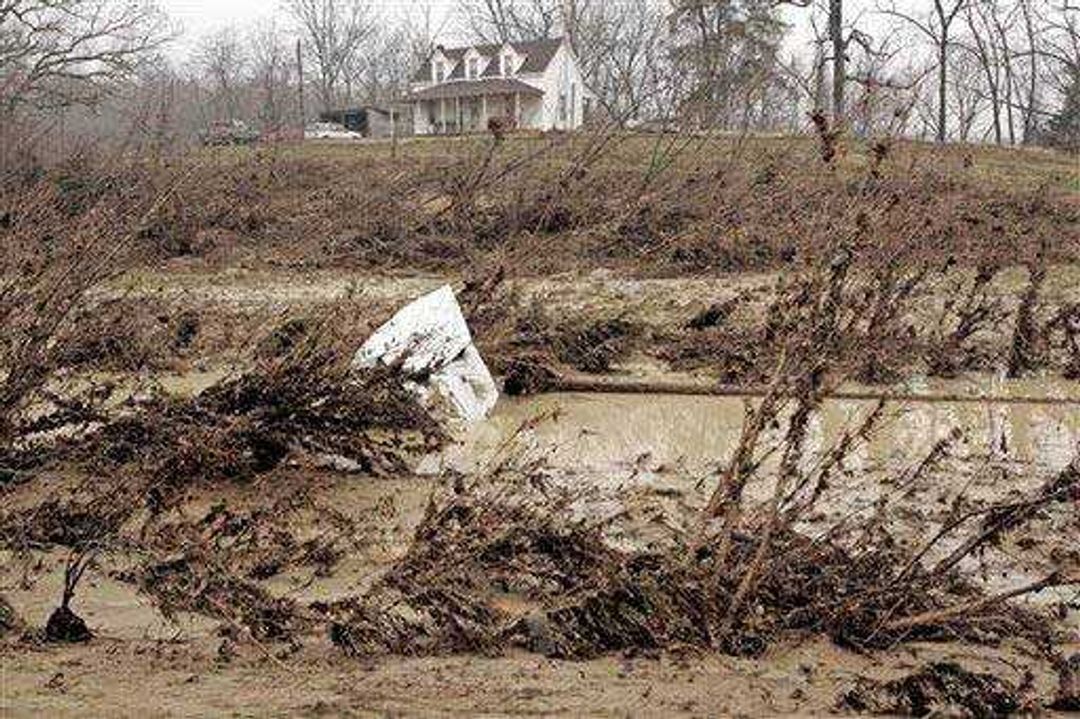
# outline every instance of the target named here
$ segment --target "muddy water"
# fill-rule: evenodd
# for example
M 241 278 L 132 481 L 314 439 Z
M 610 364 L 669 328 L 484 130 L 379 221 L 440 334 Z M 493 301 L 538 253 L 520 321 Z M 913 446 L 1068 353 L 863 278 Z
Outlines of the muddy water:
M 988 504 L 1031 492 L 1064 469 L 1080 452 L 1080 384 L 1053 380 L 1007 382 L 985 379 L 962 382 L 926 382 L 904 390 L 941 395 L 1071 399 L 1071 403 L 1055 404 L 1032 401 L 899 402 L 890 408 L 868 441 L 845 459 L 843 472 L 834 473 L 813 514 L 795 528 L 814 536 L 858 516 L 870 517 L 885 501 L 890 532 L 920 544 L 932 535 L 955 500 Z M 492 417 L 446 456 L 456 469 L 478 472 L 512 452 L 524 452 L 526 461 L 542 463 L 552 479 L 582 492 L 582 516 L 640 517 L 608 538 L 629 547 L 664 539 L 654 525 L 677 527 L 688 514 L 703 506 L 715 484 L 715 471 L 729 459 L 739 441 L 745 410 L 744 399 L 726 397 L 567 393 L 520 400 L 504 399 Z M 1069 550 L 1076 532 L 1075 509 L 1056 507 L 1032 527 L 1028 540 L 1036 542 L 1046 555 L 992 551 L 960 564 L 991 592 L 1008 591 L 1043 578 L 1054 565 L 1046 558 Z M 874 401 L 828 400 L 811 424 L 804 470 L 811 470 L 845 433 L 858 427 L 875 406 Z M 938 442 L 956 430 L 963 432 L 943 459 L 900 493 L 896 482 L 916 468 Z M 750 501 L 763 501 L 772 495 L 775 456 L 745 489 Z M 1047 590 L 1031 598 L 1036 604 L 1065 606 L 1077 602 L 1076 588 Z M 964 532 L 941 543 L 930 559 L 945 557 L 964 538 Z M 1070 626 L 1080 626 L 1080 612 L 1072 610 L 1068 618 Z
M 553 467 L 575 473 L 615 473 L 623 476 L 644 466 L 696 473 L 706 473 L 729 458 L 739 440 L 746 404 L 741 398 L 614 394 L 554 394 L 525 399 L 504 399 L 492 417 L 449 454 L 450 463 L 481 469 L 516 434 L 514 445 L 534 458 L 543 458 Z M 1060 471 L 1075 457 L 1080 441 L 1080 383 L 1058 380 L 1002 381 L 983 379 L 955 382 L 923 382 L 908 388 L 914 392 L 971 396 L 1073 399 L 1075 404 L 1051 404 L 995 401 L 961 402 L 898 402 L 891 406 L 869 442 L 855 453 L 847 464 L 850 470 L 899 470 L 919 462 L 936 443 L 957 429 L 964 434 L 951 453 L 956 460 L 991 460 L 1027 465 L 1042 474 Z M 871 400 L 830 400 L 812 423 L 808 445 L 810 457 L 828 450 L 844 432 L 857 427 L 876 404 Z M 518 429 L 539 418 L 527 432 Z

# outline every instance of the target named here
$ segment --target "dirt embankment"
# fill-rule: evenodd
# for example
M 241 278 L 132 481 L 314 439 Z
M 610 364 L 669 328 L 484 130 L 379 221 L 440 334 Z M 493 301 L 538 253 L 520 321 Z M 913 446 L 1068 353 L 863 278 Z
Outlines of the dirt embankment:
M 50 175 L 66 212 L 77 213 L 99 202 L 141 193 L 162 198 L 137 235 L 146 262 L 190 266 L 457 272 L 503 265 L 513 274 L 545 274 L 606 268 L 645 276 L 701 275 L 735 272 L 792 271 L 821 258 L 835 240 L 847 242 L 882 266 L 900 252 L 934 263 L 1025 265 L 1045 246 L 1050 264 L 1076 261 L 1080 247 L 1075 168 L 1067 157 L 1017 151 L 1004 157 L 992 150 L 933 150 L 897 142 L 881 154 L 852 141 L 838 158 L 824 164 L 811 141 L 797 139 L 739 142 L 721 139 L 667 143 L 646 138 L 587 135 L 490 145 L 481 141 L 415 144 L 395 161 L 376 148 L 293 148 L 199 154 L 162 163 L 74 163 Z

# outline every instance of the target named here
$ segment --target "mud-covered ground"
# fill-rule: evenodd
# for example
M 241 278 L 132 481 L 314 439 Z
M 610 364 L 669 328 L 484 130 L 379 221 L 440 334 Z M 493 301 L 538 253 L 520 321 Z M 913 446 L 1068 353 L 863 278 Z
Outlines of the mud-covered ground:
M 625 716 L 807 715 L 837 712 L 843 697 L 866 679 L 885 681 L 903 677 L 933 662 L 956 662 L 969 671 L 989 673 L 1029 692 L 1033 703 L 1055 694 L 1058 676 L 1027 640 L 1004 638 L 985 646 L 962 642 L 913 643 L 873 653 L 850 651 L 813 636 L 784 640 L 757 658 L 731 658 L 694 649 L 621 653 L 586 661 L 560 661 L 518 651 L 499 656 L 470 655 L 421 658 L 344 656 L 322 628 L 301 632 L 287 641 L 258 641 L 221 619 L 182 611 L 166 619 L 155 603 L 127 579 L 124 571 L 138 561 L 120 550 L 103 554 L 83 583 L 74 606 L 96 634 L 86 645 L 46 644 L 28 637 L 5 644 L 2 703 L 6 715 L 345 716 L 492 715 Z M 352 475 L 286 469 L 250 487 L 222 487 L 196 492 L 176 515 L 197 520 L 221 505 L 238 514 L 272 506 L 300 505 L 265 520 L 300 540 L 334 533 L 331 509 L 353 522 L 339 541 L 344 553 L 327 567 L 284 566 L 279 574 L 258 581 L 267 591 L 307 606 L 361 593 L 404 552 L 431 492 L 442 480 L 428 476 L 376 480 Z M 680 504 L 698 502 L 693 479 L 676 469 L 661 469 L 645 460 L 610 467 L 602 462 L 606 446 L 576 455 L 571 481 L 620 489 L 635 537 L 655 536 L 663 506 L 675 518 Z M 29 626 L 43 626 L 63 587 L 64 552 L 34 551 L 18 555 L 5 552 L 0 583 L 14 608 Z M 1038 542 L 1042 552 L 1074 551 L 1069 538 L 1080 530 L 1071 514 L 1058 512 L 1017 543 Z M 570 408 L 566 420 L 596 432 L 599 444 L 617 430 L 563 397 Z M 928 491 L 896 511 L 910 521 L 927 520 L 935 511 L 916 510 L 937 493 Z M 1036 599 L 1062 608 L 1074 627 L 1078 624 L 1077 596 L 1065 594 Z M 675 435 L 687 431 L 669 414 L 667 429 Z M 674 439 L 653 427 L 650 442 Z M 501 420 L 511 426 L 523 410 L 512 410 Z M 540 443 L 566 441 L 546 436 Z M 303 503 L 286 498 L 304 494 Z M 1001 489 L 982 487 L 990 495 Z
M 12 715 L 158 712 L 179 715 L 555 714 L 560 715 L 795 715 L 845 710 L 842 697 L 866 679 L 891 680 L 946 659 L 1008 681 L 1042 704 L 1056 693 L 1058 672 L 1027 639 L 995 637 L 988 647 L 959 641 L 908 644 L 865 655 L 817 638 L 785 638 L 756 658 L 726 658 L 695 649 L 621 653 L 574 663 L 523 653 L 416 658 L 344 656 L 318 618 L 281 640 L 258 638 L 214 612 L 166 611 L 131 578 L 143 558 L 114 546 L 98 554 L 72 605 L 96 635 L 89 644 L 69 646 L 9 635 L 4 662 L 4 710 Z M 616 544 L 657 542 L 706 502 L 714 475 L 734 449 L 744 412 L 739 398 L 553 395 L 504 401 L 491 420 L 423 463 L 424 475 L 374 477 L 292 464 L 245 484 L 193 485 L 165 521 L 210 529 L 219 513 L 252 518 L 250 536 L 225 540 L 229 570 L 304 610 L 359 596 L 405 554 L 433 491 L 445 488 L 456 472 L 481 473 L 512 437 L 517 463 L 542 465 L 553 481 L 582 491 L 594 516 L 626 514 L 610 536 Z M 955 500 L 990 503 L 1028 492 L 1070 464 L 1080 438 L 1080 387 L 1052 364 L 1020 380 L 994 379 L 1007 347 L 1007 333 L 988 332 L 989 364 L 952 379 L 928 377 L 924 368 L 911 368 L 899 384 L 912 392 L 1061 399 L 1066 404 L 906 403 L 891 407 L 888 419 L 835 485 L 820 526 L 869 507 L 955 428 L 965 435 L 942 464 L 890 511 L 891 522 L 912 542 L 946 519 Z M 103 301 L 120 303 L 131 319 L 154 325 L 159 334 L 135 333 L 147 346 L 139 356 L 134 343 L 95 348 L 107 354 L 80 359 L 69 372 L 117 381 L 119 396 L 149 383 L 177 396 L 194 395 L 249 366 L 281 328 L 334 310 L 357 342 L 396 306 L 455 277 L 374 277 L 344 273 L 282 274 L 237 271 L 221 274 L 158 271 L 133 274 L 102 290 Z M 538 306 L 573 327 L 616 318 L 636 328 L 633 342 L 614 353 L 601 374 L 625 378 L 709 377 L 711 363 L 676 368 L 657 348 L 701 333 L 688 325 L 716 302 L 737 298 L 740 307 L 723 321 L 749 332 L 775 292 L 776 274 L 680 280 L 640 280 L 595 273 L 584 277 L 522 278 L 500 287 L 508 317 L 484 317 L 477 336 L 496 366 L 523 349 L 502 333 Z M 966 567 L 996 591 L 1008 591 L 1074 554 L 1080 528 L 1074 507 L 1065 504 Z M 5 551 L 1 590 L 27 628 L 42 627 L 62 594 L 65 552 L 40 545 Z M 29 517 L 45 502 L 87 502 L 89 476 L 70 476 L 58 467 L 4 488 L 6 521 Z M 826 405 L 812 432 L 819 453 L 874 406 L 865 400 Z M 1054 267 L 1039 296 L 1044 316 L 1079 299 L 1073 267 Z M 1048 591 L 1023 600 L 1037 611 L 1055 613 L 1073 633 L 1080 625 L 1078 595 L 1069 589 Z M 1027 274 L 1019 268 L 998 275 L 990 291 L 1014 308 Z M 126 519 L 120 536 L 139 537 L 144 515 Z M 176 345 L 177 318 L 188 318 L 190 338 Z M 530 608 L 508 597 L 510 612 Z M 325 552 L 296 551 L 313 543 Z
M 585 162 L 587 137 L 503 147 L 484 166 L 471 145 L 407 146 L 412 169 L 334 150 L 216 158 L 222 171 L 171 196 L 164 216 L 141 231 L 139 260 L 93 286 L 48 354 L 56 369 L 28 414 L 32 429 L 0 462 L 0 709 L 6 715 L 355 716 L 437 715 L 750 716 L 869 712 L 987 716 L 1071 707 L 1065 659 L 1080 652 L 1080 515 L 1080 279 L 1074 174 L 1068 161 L 1052 154 L 931 153 L 916 145 L 875 164 L 856 151 L 821 179 L 812 142 L 740 150 L 762 161 L 734 160 L 712 146 L 672 157 L 678 173 L 651 187 L 620 149 L 599 163 Z M 822 321 L 796 300 L 830 288 L 797 284 L 815 266 L 846 267 L 853 256 L 852 280 L 829 299 L 859 320 L 813 335 L 839 385 L 796 366 L 815 390 L 855 390 L 854 397 L 782 405 L 761 431 L 773 443 L 742 489 L 749 519 L 766 518 L 775 474 L 815 478 L 814 509 L 786 524 L 793 555 L 826 546 L 820 566 L 795 563 L 799 580 L 851 572 L 852 632 L 837 627 L 846 605 L 797 624 L 780 579 L 743 608 L 731 633 L 748 643 L 738 648 L 668 629 L 666 583 L 703 551 L 686 549 L 776 372 L 792 349 L 790 316 Z M 377 376 L 359 391 L 338 373 L 340 362 L 400 305 L 446 283 L 455 287 L 484 358 L 510 391 L 487 422 L 443 435 Z M 659 381 L 723 388 L 725 396 L 559 393 L 560 380 L 583 377 L 597 383 Z M 618 591 L 642 564 L 659 621 L 640 625 Z M 521 527 L 498 525 L 501 503 L 519 491 L 558 507 Z M 953 567 L 909 593 L 903 559 Z M 55 636 L 54 611 L 65 603 L 94 636 Z M 72 202 L 112 191 L 110 181 L 64 184 Z M 455 535 L 488 505 L 497 522 Z M 558 645 L 559 617 L 578 631 L 579 644 Z M 476 544 L 442 546 L 431 525 Z M 920 629 L 888 634 L 893 611 Z M 521 156 L 541 149 L 541 168 L 522 171 Z M 863 547 L 880 552 L 887 573 L 876 575 Z M 589 565 L 596 557 L 612 559 L 614 577 Z M 898 598 L 895 607 L 860 600 L 875 594 Z M 504 177 L 505 193 L 489 193 L 489 175 Z M 781 550 L 763 574 L 787 569 Z M 904 397 L 878 409 L 874 393 Z M 430 524 L 444 507 L 453 522 Z M 332 334 L 333 352 L 314 342 Z
M 796 273 L 745 273 L 646 280 L 610 271 L 503 277 L 497 267 L 486 273 L 386 275 L 343 271 L 275 271 L 234 269 L 222 271 L 167 269 L 135 271 L 99 291 L 104 304 L 87 323 L 119 324 L 122 342 L 73 349 L 70 364 L 76 369 L 185 373 L 238 366 L 265 337 L 276 332 L 301 332 L 316 319 L 336 313 L 339 328 L 358 346 L 370 330 L 404 303 L 448 283 L 472 302 L 471 329 L 487 361 L 500 373 L 517 357 L 540 354 L 559 371 L 596 373 L 701 375 L 752 386 L 771 369 L 775 348 L 761 338 L 780 287 Z M 953 376 L 965 372 L 999 373 L 1008 365 L 1018 308 L 1028 290 L 1031 273 L 1023 266 L 995 268 L 985 286 L 974 287 L 975 268 L 943 268 L 929 273 L 906 303 L 896 332 L 882 339 L 881 353 L 893 355 L 894 368 L 874 381 L 883 385 L 921 375 Z M 1051 265 L 1038 289 L 1033 315 L 1040 337 L 1040 360 L 1030 369 L 1052 376 L 1068 375 L 1079 360 L 1062 320 L 1080 306 L 1080 270 L 1076 264 Z M 933 367 L 931 361 L 945 353 L 956 356 L 956 365 Z M 957 347 L 950 345 L 950 334 L 972 319 Z

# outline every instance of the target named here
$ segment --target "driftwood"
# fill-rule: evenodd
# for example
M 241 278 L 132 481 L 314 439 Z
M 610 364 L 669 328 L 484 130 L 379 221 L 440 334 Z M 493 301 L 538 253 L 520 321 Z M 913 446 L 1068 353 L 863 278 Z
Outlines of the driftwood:
M 766 396 L 770 390 L 766 387 L 733 385 L 699 381 L 655 379 L 651 380 L 577 374 L 562 374 L 550 380 L 542 391 L 553 392 L 605 394 L 651 394 L 689 396 L 707 396 L 741 398 L 758 398 Z M 956 393 L 925 393 L 847 389 L 830 389 L 820 394 L 823 399 L 858 401 L 883 401 L 893 403 L 1019 404 L 1024 405 L 1080 406 L 1080 397 L 1054 397 L 999 395 L 976 395 Z

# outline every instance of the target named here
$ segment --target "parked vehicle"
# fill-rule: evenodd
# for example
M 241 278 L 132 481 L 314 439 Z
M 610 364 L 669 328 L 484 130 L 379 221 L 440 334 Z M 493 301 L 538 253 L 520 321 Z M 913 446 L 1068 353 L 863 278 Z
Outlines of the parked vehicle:
M 337 123 L 325 122 L 317 122 L 308 125 L 305 129 L 304 137 L 308 140 L 352 140 L 363 139 L 363 135 L 357 132 L 352 131 Z
M 219 146 L 248 145 L 256 143 L 259 139 L 259 133 L 242 120 L 212 122 L 201 134 L 202 143 L 207 146 Z

